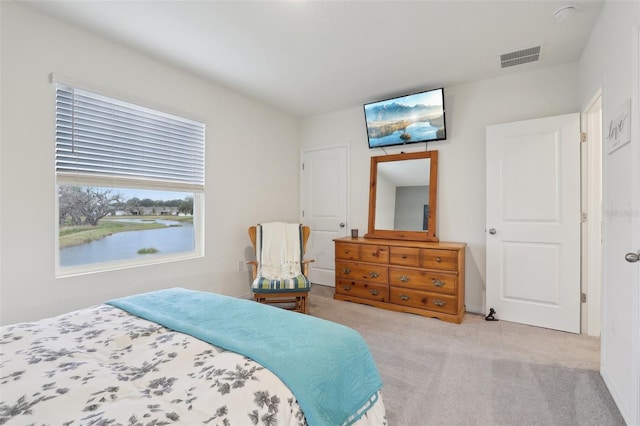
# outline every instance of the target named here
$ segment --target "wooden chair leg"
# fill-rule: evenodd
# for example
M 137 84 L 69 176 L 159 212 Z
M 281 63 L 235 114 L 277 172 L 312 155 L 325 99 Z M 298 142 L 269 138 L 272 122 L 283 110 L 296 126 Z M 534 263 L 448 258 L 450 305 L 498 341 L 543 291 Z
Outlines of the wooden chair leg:
M 304 292 L 300 293 L 254 293 L 254 301 L 261 303 L 270 305 L 302 313 L 307 314 L 309 310 L 308 305 L 308 292 Z

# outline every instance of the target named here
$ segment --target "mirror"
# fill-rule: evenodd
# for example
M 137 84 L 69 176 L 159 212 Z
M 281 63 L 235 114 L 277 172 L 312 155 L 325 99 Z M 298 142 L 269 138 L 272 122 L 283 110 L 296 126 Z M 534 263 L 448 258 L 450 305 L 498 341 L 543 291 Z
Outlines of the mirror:
M 372 157 L 371 162 L 368 231 L 365 238 L 379 238 L 420 241 L 438 241 L 436 235 L 437 165 L 437 151 L 428 151 L 424 152 L 409 153 Z

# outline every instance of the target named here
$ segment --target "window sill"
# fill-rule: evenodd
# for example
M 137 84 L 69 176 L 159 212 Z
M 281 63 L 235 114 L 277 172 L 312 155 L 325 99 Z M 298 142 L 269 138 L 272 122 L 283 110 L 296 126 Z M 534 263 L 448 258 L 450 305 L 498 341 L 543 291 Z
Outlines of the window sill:
M 156 265 L 167 263 L 189 260 L 203 257 L 203 253 L 191 252 L 171 255 L 155 255 L 144 261 L 138 259 L 134 260 L 107 262 L 97 264 L 56 268 L 55 279 L 109 272 L 111 271 Z

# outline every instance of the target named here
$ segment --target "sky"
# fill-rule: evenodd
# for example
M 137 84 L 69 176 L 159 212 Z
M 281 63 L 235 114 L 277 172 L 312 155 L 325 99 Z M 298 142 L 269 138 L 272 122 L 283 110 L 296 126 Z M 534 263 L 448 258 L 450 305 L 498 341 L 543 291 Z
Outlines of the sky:
M 135 197 L 139 198 L 140 200 L 148 198 L 154 200 L 160 200 L 167 201 L 165 200 L 183 199 L 188 196 L 193 196 L 193 193 L 181 192 L 158 191 L 152 190 L 130 189 L 119 188 L 114 190 L 120 193 L 125 201 Z

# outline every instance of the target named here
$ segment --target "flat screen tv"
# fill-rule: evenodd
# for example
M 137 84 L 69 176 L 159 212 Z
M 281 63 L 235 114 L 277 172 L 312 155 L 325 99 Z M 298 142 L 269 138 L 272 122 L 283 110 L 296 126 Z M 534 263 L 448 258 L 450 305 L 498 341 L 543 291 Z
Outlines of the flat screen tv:
M 446 139 L 446 129 L 444 99 L 444 92 L 442 88 L 432 90 L 365 104 L 364 109 L 367 131 L 369 148 L 374 148 L 423 142 L 442 140 Z

